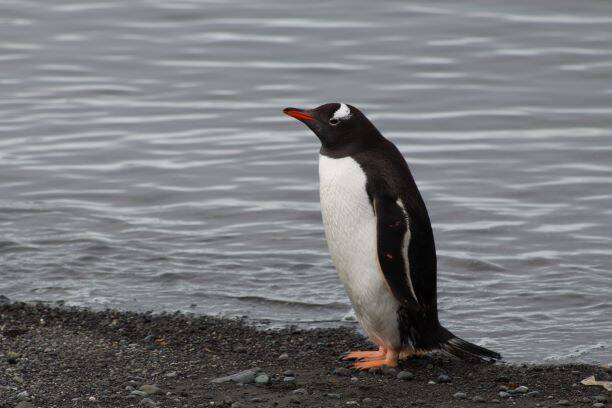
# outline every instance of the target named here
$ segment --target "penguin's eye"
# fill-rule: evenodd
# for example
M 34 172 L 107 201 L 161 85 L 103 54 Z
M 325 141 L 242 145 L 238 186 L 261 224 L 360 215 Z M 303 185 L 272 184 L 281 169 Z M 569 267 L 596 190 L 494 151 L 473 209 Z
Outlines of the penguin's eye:
M 333 118 L 330 118 L 329 123 L 331 126 L 335 126 L 339 124 L 339 119 L 335 118 L 331 117 Z

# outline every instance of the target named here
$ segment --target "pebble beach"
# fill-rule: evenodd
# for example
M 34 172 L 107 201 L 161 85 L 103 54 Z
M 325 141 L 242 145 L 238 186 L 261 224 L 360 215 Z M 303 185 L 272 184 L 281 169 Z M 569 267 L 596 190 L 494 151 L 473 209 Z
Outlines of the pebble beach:
M 582 385 L 581 380 L 593 375 L 598 379 L 609 379 L 611 369 L 593 365 L 540 365 L 500 363 L 467 363 L 440 356 L 419 357 L 401 362 L 398 368 L 360 372 L 349 369 L 349 363 L 340 360 L 341 355 L 350 350 L 372 348 L 367 340 L 350 328 L 304 330 L 295 328 L 279 330 L 260 330 L 242 321 L 181 314 L 124 312 L 115 310 L 97 311 L 54 304 L 12 302 L 3 297 L 0 307 L 0 408 L 70 407 L 348 407 L 467 407 L 478 406 L 547 407 L 568 406 L 601 408 L 609 405 L 610 394 L 603 387 Z

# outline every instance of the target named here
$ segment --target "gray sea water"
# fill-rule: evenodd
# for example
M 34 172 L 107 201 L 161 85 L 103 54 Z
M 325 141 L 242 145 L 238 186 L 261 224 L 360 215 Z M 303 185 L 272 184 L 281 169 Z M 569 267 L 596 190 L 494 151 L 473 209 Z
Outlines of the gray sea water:
M 328 256 L 319 213 L 317 169 L 318 141 L 304 126 L 280 113 L 284 106 L 313 107 L 326 102 L 343 101 L 360 107 L 406 156 L 430 210 L 438 246 L 441 319 L 455 333 L 501 352 L 511 361 L 607 361 L 612 349 L 612 5 L 607 1 L 532 0 L 506 1 L 360 1 L 53 0 L 0 0 L 0 293 L 16 300 L 65 300 L 68 304 L 142 310 L 180 310 L 264 320 L 275 326 L 294 324 L 329 326 L 350 324 L 350 306 Z

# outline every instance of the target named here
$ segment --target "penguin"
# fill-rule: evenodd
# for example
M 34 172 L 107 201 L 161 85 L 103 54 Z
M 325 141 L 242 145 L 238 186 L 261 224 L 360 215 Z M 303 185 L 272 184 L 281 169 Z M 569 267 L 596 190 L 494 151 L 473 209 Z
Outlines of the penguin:
M 342 359 L 353 360 L 353 368 L 362 370 L 383 366 L 396 367 L 399 359 L 436 351 L 465 360 L 491 361 L 502 359 L 500 354 L 459 338 L 442 326 L 438 318 L 437 299 L 437 261 L 434 237 L 427 209 L 406 161 L 395 145 L 383 136 L 367 117 L 356 107 L 343 103 L 329 103 L 310 110 L 286 108 L 283 113 L 302 122 L 315 133 L 321 143 L 319 155 L 320 202 L 325 234 L 331 258 L 351 302 L 357 319 L 370 340 L 378 346 L 377 351 L 350 351 Z

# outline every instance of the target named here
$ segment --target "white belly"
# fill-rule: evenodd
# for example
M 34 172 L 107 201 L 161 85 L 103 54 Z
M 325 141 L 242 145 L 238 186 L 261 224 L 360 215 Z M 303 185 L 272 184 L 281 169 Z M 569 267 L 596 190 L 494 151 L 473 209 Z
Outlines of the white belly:
M 397 311 L 399 304 L 388 289 L 378 262 L 376 235 L 376 219 L 366 192 L 366 176 L 357 162 L 349 157 L 334 159 L 321 155 L 319 156 L 320 194 L 321 208 L 326 237 L 332 260 L 347 291 L 357 318 L 366 332 L 375 343 L 388 347 L 399 348 L 400 342 L 397 320 Z

